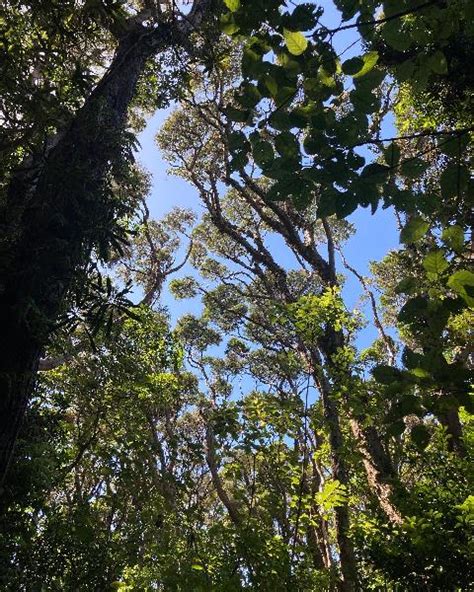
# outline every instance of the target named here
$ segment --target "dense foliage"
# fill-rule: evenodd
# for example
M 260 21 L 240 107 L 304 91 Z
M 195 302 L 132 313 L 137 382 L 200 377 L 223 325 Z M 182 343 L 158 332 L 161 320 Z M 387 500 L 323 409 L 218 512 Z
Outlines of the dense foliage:
M 7 2 L 0 14 L 2 161 L 1 203 L 0 306 L 9 348 L 0 368 L 3 404 L 2 475 L 6 470 L 21 417 L 25 416 L 0 497 L 0 586 L 6 591 L 79 590 L 241 591 L 469 590 L 474 584 L 472 341 L 474 274 L 472 267 L 472 61 L 474 57 L 474 11 L 469 0 L 398 1 L 336 0 L 334 6 L 274 0 L 195 1 L 191 9 L 166 2 L 90 2 L 30 3 Z M 171 172 L 194 186 L 200 213 L 174 207 L 162 220 L 151 219 L 147 203 L 150 181 L 133 159 L 134 138 L 149 114 L 175 101 L 155 141 Z M 351 238 L 358 231 L 352 213 L 368 207 L 374 226 L 382 209 L 391 211 L 401 244 L 366 271 L 352 265 Z M 178 321 L 159 299 L 165 289 L 189 306 Z M 355 309 L 349 306 L 348 276 L 357 282 L 360 298 Z M 329 28 L 324 9 L 337 13 L 341 25 Z M 368 330 L 373 343 L 361 347 Z

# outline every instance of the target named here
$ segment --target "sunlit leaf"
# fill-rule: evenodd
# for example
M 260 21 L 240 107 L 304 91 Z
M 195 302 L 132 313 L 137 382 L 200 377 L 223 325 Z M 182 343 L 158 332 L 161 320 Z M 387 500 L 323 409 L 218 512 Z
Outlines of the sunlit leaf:
M 285 43 L 289 52 L 293 55 L 298 56 L 304 53 L 308 46 L 308 41 L 305 37 L 301 32 L 295 32 L 284 29 L 283 36 L 284 34 Z

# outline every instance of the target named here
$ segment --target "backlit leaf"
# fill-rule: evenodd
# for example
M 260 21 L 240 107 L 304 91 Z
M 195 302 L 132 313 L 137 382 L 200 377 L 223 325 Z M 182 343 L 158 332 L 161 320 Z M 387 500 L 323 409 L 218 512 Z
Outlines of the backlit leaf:
M 284 34 L 285 43 L 289 52 L 293 55 L 297 56 L 302 54 L 307 49 L 308 45 L 308 41 L 305 37 L 301 32 L 295 32 L 284 29 L 283 36 Z

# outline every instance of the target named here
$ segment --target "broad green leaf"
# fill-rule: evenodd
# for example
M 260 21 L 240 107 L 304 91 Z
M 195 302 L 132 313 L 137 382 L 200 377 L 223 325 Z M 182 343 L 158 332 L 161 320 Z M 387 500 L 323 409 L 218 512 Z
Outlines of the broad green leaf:
M 353 78 L 359 78 L 367 74 L 374 68 L 378 61 L 379 55 L 377 51 L 371 51 L 362 56 L 363 62 L 363 66 L 361 70 L 354 74 Z
M 202 565 L 198 564 L 193 564 L 190 568 L 196 571 L 204 571 L 204 567 Z
M 250 48 L 245 48 L 242 57 L 242 72 L 246 77 L 255 78 L 262 74 L 262 70 L 263 64 L 262 59 L 262 55 Z
M 291 129 L 292 125 L 289 113 L 280 109 L 272 113 L 270 117 L 268 122 L 273 128 L 278 130 L 283 131 Z
M 470 173 L 467 167 L 461 165 L 455 162 L 451 162 L 443 172 L 440 177 L 441 193 L 443 198 L 447 199 L 461 195 L 467 188 L 469 181 Z
M 299 144 L 295 136 L 291 132 L 287 131 L 288 132 L 283 132 L 277 135 L 275 139 L 275 147 L 279 154 L 284 157 L 297 158 L 300 153 Z
M 414 74 L 416 66 L 414 59 L 407 59 L 399 64 L 395 67 L 396 77 L 400 83 L 411 79 Z
M 267 97 L 275 97 L 278 92 L 278 84 L 274 77 L 268 74 L 264 74 L 261 78 L 260 76 L 257 85 L 261 94 Z
M 386 23 L 385 23 L 381 29 L 381 33 L 384 39 L 389 46 L 398 51 L 403 52 L 410 48 L 413 42 L 411 38 L 402 27 L 399 19 L 395 19 Z
M 404 422 L 402 418 L 390 424 L 388 428 L 388 432 L 390 436 L 397 437 L 401 435 L 402 435 L 405 430 L 406 427 Z
M 415 242 L 423 238 L 429 229 L 430 224 L 421 217 L 416 216 L 411 218 L 404 228 L 402 230 L 400 234 L 400 241 L 406 244 Z
M 327 72 L 325 68 L 321 66 L 318 71 L 318 78 L 322 84 L 330 88 L 334 88 L 336 85 L 336 81 L 334 75 Z
M 384 149 L 384 157 L 385 161 L 390 167 L 394 167 L 399 163 L 401 152 L 399 146 L 393 141 L 388 147 Z
M 224 0 L 224 2 L 227 7 L 231 12 L 235 12 L 240 8 L 240 4 L 241 4 L 240 0 Z
M 409 276 L 402 279 L 397 285 L 394 290 L 396 294 L 409 294 L 413 293 L 417 285 L 417 280 L 413 276 Z
M 223 32 L 230 36 L 238 32 L 240 28 L 235 21 L 233 15 L 230 13 L 226 13 L 221 15 L 220 20 L 220 27 Z
M 410 370 L 413 370 L 422 366 L 423 360 L 423 356 L 420 354 L 413 351 L 407 347 L 405 347 L 402 356 L 402 360 L 406 368 Z
M 317 13 L 316 8 L 313 4 L 305 3 L 297 6 L 289 17 L 287 22 L 288 28 L 292 30 L 305 31 L 313 29 L 316 25 L 317 21 Z
M 230 150 L 236 150 L 244 148 L 247 143 L 246 135 L 239 131 L 235 131 L 230 133 L 228 137 L 228 143 Z
M 253 149 L 253 156 L 255 161 L 258 166 L 263 167 L 273 161 L 274 157 L 273 147 L 270 142 L 261 140 L 254 144 Z
M 243 111 L 236 108 L 232 106 L 227 106 L 224 110 L 225 115 L 231 120 L 237 122 L 241 122 L 243 123 L 247 121 L 250 116 L 250 111 L 248 110 Z
M 459 225 L 455 225 L 445 229 L 442 234 L 442 239 L 445 244 L 450 248 L 456 252 L 459 253 L 463 252 L 465 239 L 463 229 Z
M 373 368 L 372 373 L 375 379 L 382 384 L 390 384 L 394 382 L 398 382 L 403 379 L 403 375 L 399 369 L 388 365 L 380 365 Z
M 258 89 L 255 85 L 248 83 L 243 83 L 240 88 L 240 93 L 236 96 L 236 100 L 245 108 L 251 109 L 259 103 L 262 98 L 262 96 Z
M 426 271 L 430 274 L 439 275 L 449 267 L 449 264 L 445 257 L 443 250 L 439 249 L 428 254 L 423 261 L 423 266 Z
M 295 32 L 284 29 L 283 34 L 285 41 L 286 46 L 289 52 L 293 55 L 299 56 L 307 49 L 308 45 L 308 41 L 305 37 L 301 32 Z
M 347 60 L 342 64 L 342 70 L 345 74 L 353 76 L 353 78 L 359 78 L 370 72 L 376 64 L 379 56 L 377 51 L 371 51 L 361 57 L 354 57 Z
M 344 74 L 350 75 L 354 75 L 362 69 L 364 65 L 364 60 L 360 57 L 353 57 L 343 62 L 342 66 L 342 70 Z
M 474 273 L 467 270 L 460 270 L 451 275 L 448 280 L 448 286 L 460 295 L 470 307 L 474 307 Z
M 301 71 L 301 67 L 299 63 L 285 52 L 283 52 L 278 55 L 278 64 L 283 67 L 288 75 L 294 77 L 298 75 Z
M 402 175 L 411 179 L 415 179 L 420 177 L 424 173 L 428 167 L 428 163 L 424 160 L 420 158 L 416 157 L 417 158 L 410 158 L 401 163 L 400 168 L 400 172 Z
M 448 66 L 446 58 L 442 51 L 438 50 L 429 58 L 428 63 L 431 70 L 437 74 L 443 75 L 448 73 Z
M 465 151 L 469 144 L 469 133 L 465 133 L 461 135 L 451 136 L 442 136 L 438 141 L 438 148 L 445 154 L 452 157 L 459 157 Z

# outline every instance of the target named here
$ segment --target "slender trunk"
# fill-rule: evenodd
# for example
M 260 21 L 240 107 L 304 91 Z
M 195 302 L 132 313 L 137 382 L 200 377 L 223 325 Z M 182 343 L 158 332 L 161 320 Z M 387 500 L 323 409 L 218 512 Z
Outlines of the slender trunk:
M 324 376 L 315 370 L 314 375 L 315 382 L 319 385 L 323 407 L 324 418 L 329 432 L 329 437 L 332 469 L 334 478 L 347 488 L 349 484 L 349 476 L 344 457 L 343 448 L 344 444 L 340 421 L 338 408 L 329 384 Z M 358 590 L 358 574 L 357 563 L 352 542 L 349 535 L 350 522 L 349 509 L 347 503 L 335 507 L 336 534 L 339 550 L 342 578 L 339 589 L 344 592 L 352 592 Z M 321 366 L 319 357 L 315 350 L 311 351 L 312 367 L 315 369 Z
M 206 459 L 210 470 L 212 481 L 218 496 L 225 508 L 226 508 L 230 518 L 236 527 L 242 526 L 242 519 L 238 509 L 237 503 L 230 496 L 227 492 L 222 481 L 218 468 L 215 455 L 215 443 L 214 434 L 211 426 L 208 426 L 206 430 L 206 444 L 207 448 L 206 453 Z
M 311 509 L 311 516 L 314 523 L 309 525 L 306 530 L 306 536 L 309 549 L 313 560 L 313 564 L 316 569 L 331 569 L 332 565 L 332 559 L 329 546 L 327 534 L 325 528 L 324 519 L 321 515 L 315 499 L 316 494 L 319 490 L 321 484 L 321 480 L 315 468 L 315 464 L 313 460 L 313 473 L 311 476 L 311 488 L 308 484 L 309 475 L 302 481 L 302 492 L 306 495 L 311 495 L 313 502 Z

